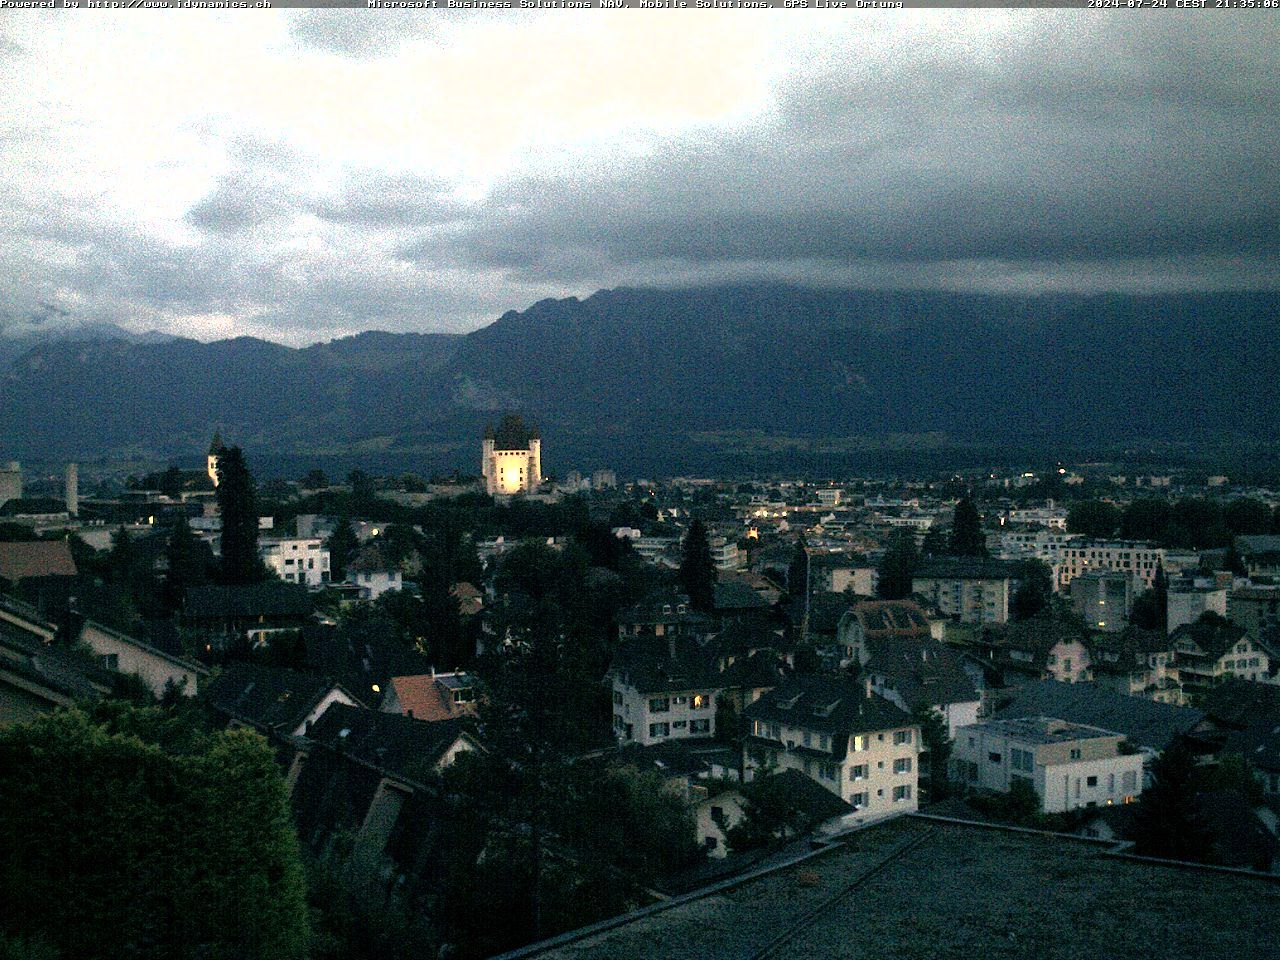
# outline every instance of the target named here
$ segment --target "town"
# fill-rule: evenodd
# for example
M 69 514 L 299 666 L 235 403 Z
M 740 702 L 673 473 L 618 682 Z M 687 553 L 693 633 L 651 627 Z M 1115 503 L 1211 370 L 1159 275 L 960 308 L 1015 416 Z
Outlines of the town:
M 278 956 L 490 956 L 633 912 L 665 906 L 671 916 L 698 890 L 805 863 L 852 838 L 886 851 L 923 827 L 980 850 L 991 830 L 1063 837 L 1056 855 L 1085 876 L 1101 852 L 1128 866 L 1133 884 L 1163 859 L 1214 872 L 1194 881 L 1280 876 L 1280 487 L 1240 483 L 1225 474 L 1117 474 L 1112 463 L 1061 464 L 1039 472 L 918 477 L 626 479 L 607 469 L 562 472 L 554 438 L 510 413 L 475 438 L 477 472 L 425 479 L 354 472 L 336 481 L 315 470 L 300 478 L 258 478 L 234 439 L 215 433 L 199 467 L 172 466 L 148 475 L 81 477 L 80 465 L 26 478 L 18 462 L 0 471 L 0 748 L 3 847 L 32 872 L 4 910 L 11 922 L 48 894 L 37 813 L 52 792 L 92 805 L 94 820 L 62 825 L 90 858 L 100 817 L 113 823 L 111 841 L 132 848 L 167 842 L 146 817 L 168 816 L 153 783 L 140 804 L 128 762 L 143 762 L 151 777 L 190 778 L 188 804 L 218 804 L 219 816 L 204 825 L 184 867 L 140 855 L 138 890 L 102 900 L 112 922 L 73 903 L 55 915 L 67 956 L 126 956 L 139 929 L 156 948 L 225 950 L 252 929 Z M 157 923 L 155 895 L 193 867 L 190 856 L 217 858 L 215 907 L 193 926 Z M 99 775 L 59 785 L 24 776 L 41 752 L 77 757 Z M 270 902 L 249 903 L 254 884 L 272 883 Z M 1249 888 L 1274 904 L 1274 885 Z M 258 849 L 249 866 L 233 845 Z

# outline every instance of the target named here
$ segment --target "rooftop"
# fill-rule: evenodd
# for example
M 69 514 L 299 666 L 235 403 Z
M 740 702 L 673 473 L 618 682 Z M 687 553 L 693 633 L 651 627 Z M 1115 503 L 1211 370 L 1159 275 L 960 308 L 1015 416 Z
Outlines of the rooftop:
M 76 576 L 77 569 L 68 544 L 64 539 L 54 541 L 0 542 L 0 579 L 14 583 L 31 577 L 48 576 Z
M 978 730 L 988 733 L 1017 739 L 1024 742 L 1040 744 L 1050 744 L 1117 736 L 1121 734 L 1098 728 L 1045 717 L 1026 717 L 1028 718 L 992 720 L 967 727 L 968 730 Z
M 767 944 L 786 937 L 776 954 L 794 960 L 872 955 L 880 960 L 1025 960 L 1075 960 L 1085 954 L 1143 960 L 1193 956 L 1199 960 L 1239 960 L 1270 954 L 1280 935 L 1280 886 L 1260 878 L 1162 866 L 1108 856 L 1103 846 L 1074 839 L 900 818 L 855 834 L 852 843 L 838 845 L 803 862 L 730 887 L 687 897 L 668 907 L 641 913 L 609 929 L 523 951 L 515 955 L 560 960 L 686 960 L 727 960 L 754 956 Z M 1090 947 L 1082 953 L 1081 935 L 1087 928 Z

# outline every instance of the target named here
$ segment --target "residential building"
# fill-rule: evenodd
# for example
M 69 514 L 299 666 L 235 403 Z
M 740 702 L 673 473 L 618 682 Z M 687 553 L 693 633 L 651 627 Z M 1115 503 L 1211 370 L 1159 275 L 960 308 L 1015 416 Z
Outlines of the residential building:
M 1042 616 L 1014 623 L 987 626 L 970 645 L 973 654 L 989 673 L 996 686 L 1010 686 L 1029 680 L 1052 679 L 1070 683 L 1092 680 L 1092 659 L 1084 631 L 1073 625 L 1050 617 Z
M 311 587 L 318 587 L 330 581 L 330 553 L 320 538 L 294 537 L 270 537 L 259 539 L 259 554 L 266 566 L 285 582 L 301 584 Z
M 946 724 L 949 735 L 954 737 L 958 729 L 977 722 L 982 698 L 970 675 L 964 670 L 959 652 L 931 638 L 871 637 L 861 647 L 868 658 L 860 662 L 860 675 L 870 681 L 874 692 L 894 703 L 913 717 L 927 711 L 937 712 Z
M 1047 717 L 992 720 L 961 729 L 955 740 L 952 757 L 955 779 L 971 788 L 1006 793 L 1020 780 L 1035 791 L 1043 813 L 1059 813 L 1080 808 L 1132 803 L 1143 791 L 1143 757 L 1124 745 L 1125 737 L 1118 733 Z
M 789 769 L 768 777 L 761 777 L 756 783 L 768 782 L 768 789 L 784 796 L 795 816 L 786 829 L 785 839 L 806 835 L 821 825 L 851 813 L 853 808 L 834 793 L 797 770 Z M 730 850 L 726 834 L 744 818 L 747 804 L 744 788 L 740 786 L 728 786 L 694 804 L 693 812 L 697 842 L 712 859 L 724 858 Z
M 1233 677 L 1258 682 L 1270 682 L 1276 655 L 1263 641 L 1250 637 L 1243 628 L 1231 622 L 1208 618 L 1179 627 L 1171 636 L 1177 671 L 1185 691 L 1190 695 L 1196 695 L 1227 678 Z
M 1236 551 L 1244 565 L 1250 579 L 1280 580 L 1280 535 L 1237 536 L 1234 542 Z
M 1094 682 L 1125 695 L 1145 697 L 1165 703 L 1180 704 L 1185 700 L 1177 672 L 1172 640 L 1162 631 L 1141 629 L 1130 626 L 1118 633 L 1097 633 L 1088 642 L 1091 672 Z
M 77 568 L 67 540 L 51 540 L 47 541 L 12 541 L 0 542 L 0 585 L 15 586 L 25 580 L 49 577 L 74 577 L 77 573 Z
M 741 555 L 736 540 L 722 536 L 711 536 L 709 540 L 713 564 L 717 571 L 730 572 L 739 570 L 743 564 Z
M 1017 583 L 1016 565 L 1008 562 L 981 558 L 956 557 L 932 561 L 921 568 L 913 578 L 913 592 L 924 598 L 949 618 L 964 623 L 987 624 L 1008 622 L 1010 601 Z
M 378 544 L 372 543 L 362 548 L 347 568 L 345 581 L 359 587 L 361 599 L 373 601 L 388 592 L 401 590 L 403 586 L 403 573 L 397 566 L 388 560 Z
M 1111 632 L 1118 632 L 1124 629 L 1136 595 L 1133 579 L 1130 574 L 1109 570 L 1096 570 L 1074 577 L 1069 586 L 1073 609 L 1083 619 L 1087 629 Z
M 176 648 L 167 650 L 87 619 L 80 629 L 79 638 L 99 656 L 106 668 L 120 672 L 139 676 L 155 696 L 160 697 L 172 690 L 189 697 L 196 696 L 199 681 L 210 674 L 208 668 L 185 657 Z
M 871 691 L 870 685 L 843 678 L 799 675 L 766 693 L 742 712 L 749 733 L 744 742 L 744 770 L 748 780 L 767 772 L 797 770 L 820 784 L 865 816 L 878 818 L 917 809 L 921 728 L 903 709 Z
M 687 596 L 672 590 L 658 590 L 648 595 L 638 603 L 618 614 L 617 619 L 619 639 L 647 637 L 665 639 L 673 636 L 689 638 L 696 637 L 704 638 L 715 630 L 712 619 L 692 610 Z
M 875 596 L 879 570 L 864 556 L 859 554 L 839 553 L 828 553 L 811 551 L 809 555 L 810 573 L 810 591 L 827 591 L 837 593 L 848 592 L 865 597 Z
M 1226 598 L 1226 618 L 1241 627 L 1252 638 L 1258 639 L 1274 634 L 1280 627 L 1280 586 L 1261 586 L 1254 585 L 1240 587 L 1230 591 Z
M 1206 713 L 1200 709 L 1163 703 L 1123 694 L 1095 683 L 1064 683 L 1053 680 L 1045 680 L 1001 691 L 993 704 L 992 716 L 996 719 L 1015 719 L 1030 716 L 1050 716 L 1080 725 L 1098 727 L 1121 734 L 1138 748 L 1149 763 L 1178 737 L 1201 731 L 1206 725 Z
M 519 415 L 504 416 L 496 430 L 491 425 L 486 428 L 482 444 L 482 470 L 486 492 L 492 496 L 509 496 L 519 493 L 534 493 L 542 484 L 540 433 L 536 427 L 526 425 Z
M 850 605 L 841 616 L 836 633 L 837 651 L 843 664 L 854 662 L 864 663 L 870 658 L 870 649 L 867 645 L 867 640 L 893 638 L 920 640 L 931 636 L 931 627 L 925 611 L 912 600 L 875 601 L 865 600 Z
M 1280 800 L 1280 686 L 1256 683 L 1228 678 L 1206 692 L 1200 703 L 1222 739 L 1220 757 L 1234 756 L 1243 760 L 1272 802 Z
M 1066 588 L 1076 576 L 1101 569 L 1130 574 L 1138 581 L 1142 590 L 1153 587 L 1156 570 L 1164 564 L 1166 551 L 1150 543 L 1138 541 L 1107 541 L 1085 540 L 1066 543 L 1056 550 L 1056 558 L 1051 562 L 1056 589 Z
M 721 678 L 709 654 L 693 638 L 675 633 L 667 633 L 664 640 L 643 637 L 620 644 L 608 674 L 612 687 L 614 732 L 620 743 L 654 744 L 669 739 L 713 736 L 715 732 L 716 704 L 721 691 Z
M 469 673 L 455 672 L 392 677 L 380 708 L 384 712 L 396 713 L 424 721 L 438 721 L 476 715 L 480 699 L 478 682 Z
M 224 648 L 242 637 L 252 644 L 266 643 L 271 636 L 300 629 L 309 623 L 313 607 L 311 598 L 303 585 L 275 582 L 250 585 L 214 585 L 191 587 L 185 593 L 180 618 L 186 627 L 202 632 L 207 638 L 209 647 Z
M 1228 571 L 1211 576 L 1196 576 L 1180 577 L 1170 581 L 1167 593 L 1167 629 L 1171 632 L 1184 625 L 1195 622 L 1206 612 L 1212 612 L 1228 618 L 1228 596 L 1231 591 L 1233 577 Z M 1276 593 L 1275 598 L 1280 600 L 1280 592 Z
M 202 697 L 209 708 L 230 726 L 248 727 L 275 739 L 306 735 L 316 721 L 335 703 L 358 707 L 358 700 L 339 684 L 321 677 L 286 669 L 247 664 L 236 664 L 226 668 L 209 686 Z

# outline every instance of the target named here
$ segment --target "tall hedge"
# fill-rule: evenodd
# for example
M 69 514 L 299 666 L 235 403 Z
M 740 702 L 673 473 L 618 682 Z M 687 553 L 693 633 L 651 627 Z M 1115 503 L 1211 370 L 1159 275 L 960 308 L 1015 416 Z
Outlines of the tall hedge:
M 282 779 L 265 740 L 244 730 L 198 735 L 179 745 L 144 740 L 156 717 L 155 708 L 123 708 L 134 713 L 96 720 L 79 711 L 60 712 L 0 733 L 0 931 L 12 936 L 41 937 L 68 957 L 121 960 L 182 957 L 230 960 L 305 958 L 309 939 L 304 878 Z

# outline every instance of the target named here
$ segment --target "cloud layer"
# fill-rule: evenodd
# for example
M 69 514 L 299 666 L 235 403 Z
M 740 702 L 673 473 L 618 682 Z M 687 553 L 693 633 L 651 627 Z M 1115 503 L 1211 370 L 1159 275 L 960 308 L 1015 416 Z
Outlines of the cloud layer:
M 1274 55 L 1280 33 L 1269 15 L 1102 16 L 1086 11 L 831 13 L 813 11 L 629 13 L 382 16 L 358 10 L 307 10 L 245 18 L 192 12 L 181 17 L 7 18 L 0 31 L 0 275 L 0 313 L 18 317 L 53 308 L 80 318 L 211 338 L 249 333 L 299 344 L 364 329 L 465 330 L 544 296 L 578 294 L 621 283 L 681 284 L 759 277 L 878 287 L 1024 291 L 1253 289 L 1276 286 L 1280 222 L 1280 79 Z

